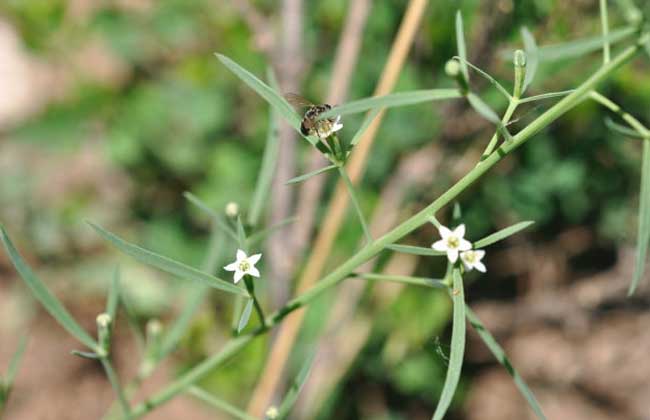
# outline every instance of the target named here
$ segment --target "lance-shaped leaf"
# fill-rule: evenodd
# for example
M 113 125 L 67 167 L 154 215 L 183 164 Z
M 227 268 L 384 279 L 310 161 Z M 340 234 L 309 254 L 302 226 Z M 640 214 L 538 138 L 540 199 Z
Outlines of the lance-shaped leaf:
M 4 379 L 5 395 L 5 399 L 8 398 L 10 392 L 15 380 L 22 358 L 26 349 L 27 343 L 27 336 L 22 336 L 19 342 L 18 346 L 11 359 L 8 368 L 7 372 Z M 3 385 L 1 379 L 0 381 L 0 387 L 4 386 Z
M 193 194 L 189 192 L 184 192 L 183 196 L 191 203 L 204 212 L 211 216 L 213 222 L 221 229 L 234 239 L 237 240 L 237 235 L 224 219 L 223 216 L 215 211 L 208 205 Z
M 187 279 L 197 281 L 218 289 L 238 295 L 248 296 L 247 292 L 240 288 L 232 284 L 182 263 L 148 250 L 126 241 L 98 226 L 90 222 L 90 226 L 101 236 L 121 251 L 126 254 L 145 264 L 149 265 L 176 276 Z
M 330 110 L 319 115 L 320 119 L 333 117 L 340 115 L 352 114 L 366 111 L 377 108 L 387 108 L 403 106 L 426 102 L 457 98 L 461 97 L 460 92 L 456 89 L 430 89 L 426 90 L 418 90 L 394 93 L 382 96 L 372 97 L 349 102 L 335 107 Z
M 477 95 L 471 92 L 469 92 L 466 97 L 467 97 L 468 101 L 474 110 L 486 119 L 496 125 L 497 130 L 502 136 L 506 140 L 510 140 L 512 136 L 510 134 L 496 113 Z
M 229 58 L 221 54 L 215 53 L 218 59 L 231 71 L 277 110 L 280 115 L 285 118 L 293 128 L 299 131 L 301 118 L 294 110 L 284 97 L 250 72 L 239 65 Z
M 56 298 L 42 281 L 36 276 L 25 262 L 11 241 L 4 227 L 0 226 L 0 238 L 4 246 L 11 261 L 23 280 L 31 290 L 34 296 L 44 307 L 59 323 L 63 327 L 83 344 L 90 348 L 94 349 L 98 349 L 98 344 L 76 321 L 65 308 L 60 301 Z
M 262 243 L 269 237 L 276 232 L 281 229 L 285 226 L 290 224 L 296 221 L 298 219 L 295 217 L 289 217 L 267 228 L 257 232 L 251 235 L 248 239 L 248 243 L 250 247 L 254 247 Z
M 272 107 L 269 118 L 269 124 L 261 167 L 259 172 L 255 190 L 248 216 L 248 223 L 252 226 L 256 226 L 267 203 L 269 194 L 271 190 L 271 183 L 276 169 L 279 153 L 279 145 L 277 123 L 277 114 Z M 277 85 L 274 81 L 276 79 L 272 72 L 269 68 L 268 73 L 272 86 Z
M 635 130 L 626 126 L 614 122 L 611 118 L 607 117 L 605 119 L 605 125 L 611 130 L 617 133 L 626 137 L 636 138 L 639 139 L 643 139 L 647 137 Z
M 538 49 L 540 61 L 547 62 L 564 59 L 577 58 L 599 50 L 603 48 L 603 43 L 608 42 L 611 44 L 627 39 L 636 33 L 637 29 L 633 27 L 626 27 L 611 31 L 605 38 L 601 35 L 591 37 L 583 38 L 568 42 L 559 44 L 543 46 Z
M 292 178 L 284 183 L 288 185 L 300 183 L 320 174 L 324 173 L 336 168 L 337 166 L 332 164 L 318 169 L 308 173 Z
M 532 83 L 537 70 L 539 59 L 538 47 L 532 34 L 526 27 L 522 27 L 521 32 L 524 44 L 524 48 L 526 53 L 526 71 L 522 90 L 522 94 L 526 91 L 527 87 Z
M 354 273 L 354 277 L 361 278 L 372 281 L 384 281 L 395 282 L 404 284 L 437 288 L 444 288 L 445 286 L 443 280 L 439 279 L 419 277 L 385 274 L 364 273 Z
M 466 305 L 466 317 L 469 322 L 497 360 L 513 378 L 515 384 L 530 406 L 540 420 L 546 419 L 538 402 L 520 375 L 515 369 L 506 355 L 503 349 L 481 322 L 474 312 Z
M 467 63 L 467 59 L 466 44 L 465 42 L 462 15 L 459 9 L 456 14 L 455 21 L 456 38 L 457 48 L 457 52 L 460 59 L 461 70 L 466 81 L 469 81 L 469 75 Z
M 253 299 L 248 299 L 246 305 L 245 305 L 240 318 L 237 328 L 237 333 L 239 334 L 245 328 L 249 321 L 252 311 L 254 303 Z
M 637 244 L 636 251 L 636 262 L 632 281 L 628 290 L 628 296 L 633 295 L 643 274 L 644 274 L 648 249 L 648 244 L 650 240 L 650 141 L 643 141 L 643 148 L 640 197 L 639 203 Z
M 425 256 L 440 256 L 447 254 L 444 252 L 434 250 L 431 248 L 420 247 L 416 246 L 392 244 L 385 247 L 386 248 L 397 252 L 416 255 Z
M 377 108 L 368 112 L 361 125 L 353 137 L 350 143 L 351 146 L 355 146 L 360 140 L 375 119 L 383 109 Z
M 443 419 L 450 405 L 460 379 L 465 347 L 466 335 L 465 304 L 462 278 L 458 268 L 453 268 L 453 288 L 451 292 L 453 304 L 451 351 L 448 368 L 442 392 L 432 419 L 439 420 Z
M 117 308 L 120 300 L 120 270 L 118 265 L 114 271 L 108 295 L 106 309 L 106 313 L 110 316 L 112 320 L 116 319 Z
M 312 352 L 306 359 L 303 364 L 288 391 L 279 408 L 278 420 L 285 419 L 288 415 L 291 409 L 295 403 L 302 388 L 307 379 L 313 363 L 316 352 Z
M 519 100 L 519 104 L 527 103 L 542 100 L 566 96 L 574 92 L 576 90 L 572 89 L 564 91 L 556 92 L 551 92 L 543 94 L 527 97 Z
M 534 221 L 524 221 L 500 230 L 481 239 L 475 242 L 474 243 L 474 248 L 482 248 L 502 240 L 517 233 L 526 228 L 534 224 Z
M 196 386 L 192 386 L 188 391 L 189 394 L 194 396 L 215 408 L 219 409 L 229 414 L 235 418 L 242 420 L 257 420 L 256 418 L 249 415 L 240 409 L 225 401 L 224 401 Z

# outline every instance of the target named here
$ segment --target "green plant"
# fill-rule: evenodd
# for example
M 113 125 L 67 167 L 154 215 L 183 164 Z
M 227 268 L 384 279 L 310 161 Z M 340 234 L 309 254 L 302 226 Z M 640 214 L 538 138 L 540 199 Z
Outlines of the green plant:
M 323 137 L 309 136 L 305 139 L 324 154 L 332 163 L 328 167 L 292 179 L 288 183 L 296 183 L 335 169 L 345 184 L 366 238 L 366 244 L 347 260 L 321 279 L 316 286 L 290 300 L 285 306 L 266 316 L 257 298 L 253 280 L 245 276 L 245 288 L 234 285 L 211 274 L 226 257 L 211 249 L 202 271 L 130 243 L 94 224 L 93 229 L 116 248 L 142 262 L 179 277 L 200 282 L 204 285 L 191 298 L 191 302 L 202 300 L 209 287 L 230 293 L 237 302 L 234 319 L 233 338 L 220 351 L 190 369 L 153 396 L 132 408 L 129 403 L 129 387 L 123 388 L 110 363 L 111 328 L 120 299 L 118 274 L 109 294 L 106 313 L 98 316 L 98 338 L 91 338 L 26 265 L 3 229 L 0 237 L 18 272 L 32 290 L 34 295 L 59 322 L 88 349 L 74 354 L 100 360 L 119 400 L 124 418 L 138 418 L 178 395 L 186 391 L 241 418 L 248 416 L 196 388 L 198 381 L 238 352 L 254 339 L 282 322 L 289 313 L 306 306 L 348 277 L 354 276 L 376 281 L 395 281 L 413 285 L 448 288 L 453 305 L 451 352 L 445 384 L 433 418 L 441 420 L 447 412 L 459 381 L 465 346 L 466 320 L 473 326 L 500 363 L 506 368 L 538 417 L 544 418 L 541 408 L 521 377 L 511 365 L 501 348 L 465 303 L 463 273 L 473 267 L 468 260 L 445 251 L 396 244 L 406 235 L 430 222 L 444 231 L 434 216 L 487 174 L 493 166 L 563 115 L 585 101 L 594 100 L 617 114 L 629 127 L 609 121 L 608 125 L 618 133 L 643 140 L 643 165 L 636 267 L 629 291 L 633 293 L 643 272 L 650 231 L 650 130 L 606 97 L 595 91 L 596 86 L 642 51 L 650 52 L 649 34 L 642 21 L 631 22 L 630 27 L 608 32 L 607 2 L 601 1 L 603 35 L 599 39 L 574 42 L 551 48 L 538 47 L 529 30 L 521 30 L 525 51 L 519 50 L 514 53 L 514 81 L 511 93 L 494 78 L 468 61 L 461 14 L 456 15 L 457 55 L 446 64 L 446 73 L 457 81 L 457 88 L 410 91 L 349 102 L 320 115 L 321 119 L 369 111 L 369 115 L 349 143 L 342 142 L 334 132 Z M 477 164 L 454 185 L 423 209 L 381 237 L 372 238 L 354 187 L 346 171 L 347 159 L 378 110 L 424 102 L 455 99 L 464 98 L 477 113 L 495 125 L 495 131 Z M 216 55 L 222 63 L 271 105 L 273 117 L 267 140 L 264 158 L 251 206 L 244 224 L 236 209 L 223 216 L 193 196 L 187 196 L 214 220 L 215 239 L 212 248 L 217 249 L 229 238 L 236 241 L 240 250 L 251 252 L 278 227 L 261 227 L 260 220 L 278 153 L 274 119 L 281 116 L 299 133 L 301 118 L 278 92 L 270 73 L 268 85 L 229 58 Z M 534 80 L 538 63 L 550 55 L 578 56 L 594 49 L 603 48 L 603 65 L 575 89 L 525 97 L 526 90 Z M 357 273 L 359 266 L 385 250 L 429 256 L 448 255 L 447 273 L 442 279 Z M 160 361 L 171 352 L 188 326 L 195 306 L 190 303 L 172 327 L 159 341 L 150 332 L 138 382 L 149 375 Z M 524 103 L 554 98 L 562 98 L 528 125 L 515 134 L 510 133 L 508 126 L 518 106 Z M 486 79 L 507 99 L 507 107 L 501 118 L 470 86 L 470 68 Z M 522 222 L 455 250 L 464 252 L 486 246 L 512 235 L 529 226 L 531 222 Z M 278 412 L 268 416 L 286 416 L 310 369 L 307 361 Z M 626 48 L 612 57 L 610 44 L 629 40 L 620 34 L 634 38 Z M 259 325 L 248 327 L 253 307 L 259 318 Z M 464 230 L 452 242 L 464 240 Z M 250 267 L 242 268 L 242 272 L 249 272 Z M 248 299 L 242 309 L 242 298 Z

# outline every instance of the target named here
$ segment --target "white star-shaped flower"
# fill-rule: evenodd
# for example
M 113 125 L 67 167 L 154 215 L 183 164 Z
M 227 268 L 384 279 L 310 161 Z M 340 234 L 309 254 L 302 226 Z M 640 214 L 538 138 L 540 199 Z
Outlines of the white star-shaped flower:
M 460 253 L 460 257 L 463 264 L 468 271 L 470 271 L 474 268 L 483 273 L 487 272 L 486 271 L 486 267 L 481 261 L 485 254 L 485 250 L 468 250 Z
M 471 243 L 464 239 L 465 231 L 465 225 L 461 224 L 454 229 L 453 231 L 446 227 L 441 225 L 438 229 L 442 239 L 436 242 L 432 246 L 433 249 L 440 252 L 446 252 L 448 258 L 451 263 L 455 263 L 457 260 L 460 252 L 465 251 L 469 251 L 472 247 Z
M 235 272 L 234 277 L 234 283 L 238 283 L 244 275 L 250 275 L 256 277 L 260 277 L 260 271 L 254 266 L 261 258 L 262 254 L 256 254 L 249 257 L 242 249 L 238 249 L 236 253 L 236 261 L 224 267 L 225 270 Z

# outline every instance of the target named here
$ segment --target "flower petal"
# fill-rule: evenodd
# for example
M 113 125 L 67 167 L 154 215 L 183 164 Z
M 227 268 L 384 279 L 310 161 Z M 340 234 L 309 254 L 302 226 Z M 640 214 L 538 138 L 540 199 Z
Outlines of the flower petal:
M 334 133 L 342 129 L 343 128 L 343 124 L 336 122 L 331 129 L 330 135 L 332 133 Z
M 457 249 L 448 249 L 447 251 L 447 255 L 449 260 L 452 264 L 456 262 L 459 254 Z
M 430 246 L 435 250 L 440 252 L 444 252 L 448 249 L 446 240 L 443 239 L 436 242 Z
M 454 229 L 453 234 L 459 238 L 459 239 L 463 238 L 466 232 L 466 229 L 464 224 L 461 224 Z
M 255 265 L 260 259 L 262 255 L 261 252 L 260 254 L 256 254 L 249 257 L 248 256 L 248 261 L 251 265 Z
M 236 271 L 238 268 L 238 262 L 234 262 L 230 264 L 229 264 L 223 268 L 227 271 Z
M 445 239 L 451 235 L 452 233 L 452 231 L 446 227 L 441 225 L 438 228 L 439 233 L 442 238 Z
M 465 268 L 468 272 L 473 270 L 473 265 L 464 260 L 461 254 L 461 260 Z
M 467 251 L 471 250 L 472 246 L 472 244 L 468 241 L 464 239 L 460 238 L 459 239 L 459 244 L 458 249 L 462 251 Z
M 234 278 L 234 282 L 235 284 L 239 282 L 245 274 L 243 271 L 237 270 L 235 273 Z
M 240 261 L 246 259 L 247 257 L 246 253 L 243 250 L 239 249 L 238 249 L 236 253 L 236 257 L 237 261 Z
M 478 261 L 477 260 L 474 264 L 474 267 L 479 271 L 483 273 L 487 272 L 486 271 L 486 267 L 482 262 Z
M 253 266 L 251 266 L 248 271 L 248 275 L 249 274 L 254 277 L 260 277 L 260 273 L 258 269 Z
M 474 251 L 476 255 L 476 260 L 479 261 L 485 256 L 485 250 L 482 250 L 478 249 L 480 250 L 474 250 Z

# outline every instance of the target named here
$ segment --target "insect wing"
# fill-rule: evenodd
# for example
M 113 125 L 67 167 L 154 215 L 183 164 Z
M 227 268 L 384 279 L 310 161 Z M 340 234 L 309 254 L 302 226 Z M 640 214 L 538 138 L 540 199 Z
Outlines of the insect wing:
M 285 99 L 292 105 L 295 107 L 299 107 L 300 108 L 305 107 L 309 107 L 314 106 L 314 104 L 308 100 L 301 96 L 293 93 L 288 93 L 284 95 Z

